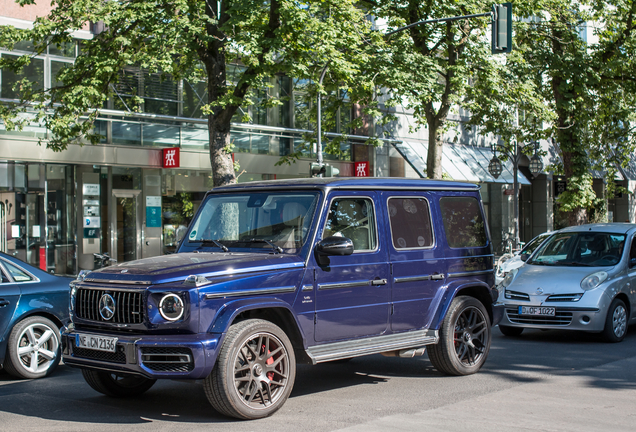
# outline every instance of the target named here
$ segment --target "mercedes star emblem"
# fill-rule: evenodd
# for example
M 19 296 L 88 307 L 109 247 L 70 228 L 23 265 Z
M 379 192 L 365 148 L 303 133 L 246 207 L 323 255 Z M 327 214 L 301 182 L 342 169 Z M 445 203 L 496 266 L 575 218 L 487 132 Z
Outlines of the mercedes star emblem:
M 536 293 L 539 295 L 543 294 L 543 292 L 544 292 L 542 288 L 537 288 Z
M 100 315 L 103 319 L 108 321 L 113 318 L 115 311 L 115 301 L 113 297 L 109 294 L 103 294 L 99 302 L 99 311 Z

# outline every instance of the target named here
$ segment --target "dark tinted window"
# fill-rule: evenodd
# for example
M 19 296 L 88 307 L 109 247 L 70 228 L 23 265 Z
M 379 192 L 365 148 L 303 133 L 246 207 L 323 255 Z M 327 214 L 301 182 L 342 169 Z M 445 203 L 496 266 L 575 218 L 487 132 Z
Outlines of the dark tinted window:
M 391 198 L 388 202 L 388 209 L 390 221 L 393 244 L 396 249 L 423 248 L 429 247 L 433 245 L 433 239 L 428 202 L 422 198 L 412 197 L 414 198 Z
M 440 200 L 440 207 L 442 214 L 442 218 L 448 245 L 453 248 L 475 247 L 487 245 L 487 240 L 484 222 L 478 200 L 472 197 L 445 197 Z

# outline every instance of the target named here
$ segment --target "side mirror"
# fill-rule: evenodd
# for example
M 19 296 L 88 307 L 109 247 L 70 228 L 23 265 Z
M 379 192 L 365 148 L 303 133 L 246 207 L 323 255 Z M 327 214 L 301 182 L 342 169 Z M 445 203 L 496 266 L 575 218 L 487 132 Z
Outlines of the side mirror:
M 530 254 L 524 253 L 520 255 L 520 259 L 524 262 L 526 262 L 530 256 Z
M 354 250 L 354 246 L 352 240 L 344 237 L 332 236 L 333 237 L 328 237 L 319 242 L 316 246 L 316 253 L 323 255 L 338 255 L 343 256 L 352 254 Z

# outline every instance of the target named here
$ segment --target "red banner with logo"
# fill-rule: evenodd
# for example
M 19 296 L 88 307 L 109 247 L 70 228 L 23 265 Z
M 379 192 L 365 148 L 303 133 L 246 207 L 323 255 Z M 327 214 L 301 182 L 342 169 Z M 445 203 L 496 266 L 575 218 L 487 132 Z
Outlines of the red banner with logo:
M 165 168 L 180 168 L 180 148 L 163 148 L 162 167 Z

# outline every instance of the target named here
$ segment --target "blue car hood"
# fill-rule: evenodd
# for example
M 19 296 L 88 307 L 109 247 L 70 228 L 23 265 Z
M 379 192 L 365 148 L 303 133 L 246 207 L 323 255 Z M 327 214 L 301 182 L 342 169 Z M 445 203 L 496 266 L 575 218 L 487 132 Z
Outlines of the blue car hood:
M 107 267 L 94 271 L 87 275 L 85 279 L 97 282 L 103 280 L 112 283 L 137 283 L 146 285 L 183 281 L 188 275 L 199 275 L 211 278 L 250 273 L 298 268 L 302 268 L 304 263 L 300 256 L 295 255 L 256 253 L 215 253 L 181 253 L 148 258 L 123 263 Z

